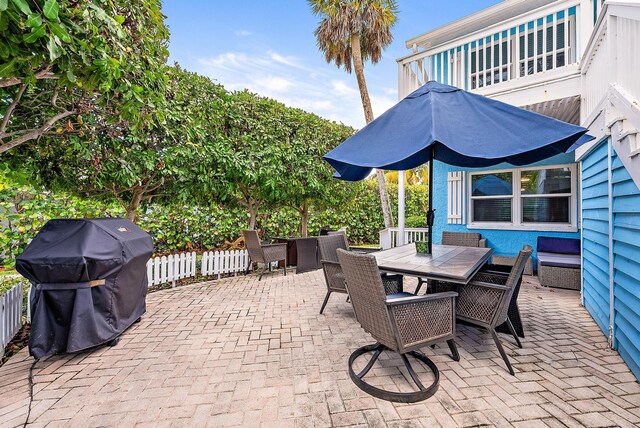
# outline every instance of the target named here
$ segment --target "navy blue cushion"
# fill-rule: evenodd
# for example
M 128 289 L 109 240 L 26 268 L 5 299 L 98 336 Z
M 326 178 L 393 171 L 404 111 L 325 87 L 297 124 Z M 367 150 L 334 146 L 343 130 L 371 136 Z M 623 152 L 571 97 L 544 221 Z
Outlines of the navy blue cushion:
M 564 254 L 580 254 L 580 239 L 566 238 L 544 237 L 540 236 L 537 241 L 537 252 L 557 253 Z

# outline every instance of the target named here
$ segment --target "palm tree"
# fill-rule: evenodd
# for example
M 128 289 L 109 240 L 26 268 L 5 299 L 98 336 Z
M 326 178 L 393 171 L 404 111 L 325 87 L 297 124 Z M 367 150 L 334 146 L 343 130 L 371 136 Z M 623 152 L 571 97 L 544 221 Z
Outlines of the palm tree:
M 322 18 L 314 33 L 317 39 L 317 45 L 324 54 L 327 62 L 333 62 L 338 68 L 343 67 L 348 73 L 355 72 L 365 116 L 366 124 L 370 123 L 374 118 L 364 74 L 364 61 L 369 60 L 374 64 L 382 58 L 382 52 L 392 41 L 391 29 L 396 21 L 397 6 L 395 0 L 307 0 L 314 14 Z M 385 227 L 393 227 L 388 195 L 383 171 L 376 170 Z

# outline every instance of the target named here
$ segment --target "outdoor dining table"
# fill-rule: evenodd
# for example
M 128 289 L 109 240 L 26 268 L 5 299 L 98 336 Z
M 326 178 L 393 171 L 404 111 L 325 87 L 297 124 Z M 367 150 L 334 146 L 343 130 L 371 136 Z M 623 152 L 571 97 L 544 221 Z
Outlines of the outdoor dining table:
M 490 248 L 454 246 L 433 244 L 431 254 L 417 253 L 415 243 L 409 244 L 373 253 L 377 260 L 379 268 L 383 271 L 396 273 L 423 278 L 466 284 L 489 259 L 494 250 Z
M 493 252 L 492 248 L 454 246 L 433 244 L 432 254 L 421 254 L 416 251 L 416 247 L 414 243 L 373 253 L 377 260 L 378 266 L 382 271 L 461 284 L 467 284 L 483 265 L 487 263 Z M 517 303 L 519 284 L 513 294 L 508 315 L 519 337 L 524 337 L 524 331 Z M 509 333 L 505 323 L 497 328 L 498 331 Z

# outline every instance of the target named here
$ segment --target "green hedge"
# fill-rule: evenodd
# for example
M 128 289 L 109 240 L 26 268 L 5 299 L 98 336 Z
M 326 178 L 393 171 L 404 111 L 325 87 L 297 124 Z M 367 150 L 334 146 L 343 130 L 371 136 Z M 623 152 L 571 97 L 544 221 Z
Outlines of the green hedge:
M 0 266 L 13 267 L 16 257 L 47 220 L 54 218 L 87 218 L 124 216 L 124 209 L 116 202 L 109 203 L 58 193 L 47 192 L 27 184 L 8 183 L 4 180 L 0 185 Z M 141 208 L 138 224 L 153 236 L 156 253 L 161 253 L 188 250 L 206 250 L 224 247 L 226 241 L 232 241 L 238 238 L 241 230 L 247 226 L 247 212 L 243 208 L 218 206 L 202 207 L 197 206 L 149 204 Z M 309 233 L 316 236 L 322 227 L 336 229 L 347 226 L 350 241 L 355 244 L 378 243 L 378 231 L 384 228 L 377 189 L 375 181 L 366 181 L 351 184 L 355 187 L 355 196 L 345 204 L 324 209 L 310 209 Z M 295 210 L 287 207 L 265 210 L 259 214 L 256 225 L 269 236 L 296 236 L 300 218 Z M 425 218 L 427 202 L 427 188 L 423 184 L 407 187 L 406 206 L 407 226 L 421 226 L 420 222 Z M 397 186 L 389 183 L 389 190 L 395 214 Z

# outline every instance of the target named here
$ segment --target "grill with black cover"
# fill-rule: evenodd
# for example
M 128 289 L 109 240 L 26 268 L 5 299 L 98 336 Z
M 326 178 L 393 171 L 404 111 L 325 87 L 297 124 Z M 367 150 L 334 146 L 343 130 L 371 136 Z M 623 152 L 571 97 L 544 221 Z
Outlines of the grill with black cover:
M 120 335 L 146 312 L 147 275 L 146 264 L 153 251 L 152 238 L 129 220 L 115 219 L 61 219 L 48 221 L 17 259 L 16 270 L 33 283 L 30 301 L 31 315 L 30 354 L 36 358 L 64 352 L 76 352 L 107 343 L 116 343 Z

